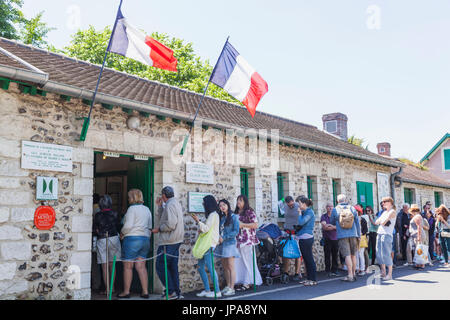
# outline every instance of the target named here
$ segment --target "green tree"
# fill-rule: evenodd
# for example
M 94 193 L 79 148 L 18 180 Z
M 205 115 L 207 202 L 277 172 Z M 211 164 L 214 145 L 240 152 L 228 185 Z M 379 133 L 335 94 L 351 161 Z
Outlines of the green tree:
M 370 145 L 363 146 L 365 139 L 363 138 L 358 138 L 354 135 L 353 135 L 348 138 L 348 142 L 352 144 L 366 149 L 367 151 L 369 146 Z
M 23 4 L 23 0 L 0 0 L 0 36 L 11 39 L 20 39 L 20 35 L 18 33 L 14 24 L 22 22 L 24 18 L 21 10 L 20 10 Z
M 172 72 L 148 66 L 136 61 L 113 53 L 109 53 L 105 65 L 110 68 L 151 80 L 154 80 L 181 88 L 187 89 L 202 94 L 213 68 L 210 64 L 208 60 L 202 60 L 195 52 L 192 43 L 186 43 L 184 40 L 168 36 L 167 34 L 154 32 L 151 36 L 158 41 L 172 49 L 178 61 L 177 68 L 178 72 Z M 70 56 L 82 60 L 97 64 L 102 64 L 104 58 L 105 52 L 111 33 L 111 28 L 107 27 L 102 30 L 97 30 L 91 25 L 87 30 L 80 30 L 73 35 L 69 46 L 67 46 L 61 51 Z M 210 84 L 207 95 L 235 103 L 240 103 L 221 88 L 214 85 Z M 55 48 L 50 47 L 49 50 L 55 50 Z
M 44 11 L 39 12 L 34 18 L 28 19 L 23 19 L 22 23 L 20 24 L 21 28 L 20 33 L 21 40 L 26 44 L 30 44 L 34 46 L 41 47 L 46 47 L 48 44 L 46 40 L 47 34 L 51 31 L 56 29 L 54 28 L 47 27 L 47 23 L 42 22 L 42 16 Z

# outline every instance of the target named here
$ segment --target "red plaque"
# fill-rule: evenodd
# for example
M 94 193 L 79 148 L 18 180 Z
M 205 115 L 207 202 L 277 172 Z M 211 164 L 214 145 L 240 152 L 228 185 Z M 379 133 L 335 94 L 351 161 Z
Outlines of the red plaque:
M 34 223 L 37 228 L 41 230 L 48 230 L 52 228 L 54 226 L 55 222 L 55 211 L 52 207 L 48 206 L 41 206 L 36 209 L 34 219 Z

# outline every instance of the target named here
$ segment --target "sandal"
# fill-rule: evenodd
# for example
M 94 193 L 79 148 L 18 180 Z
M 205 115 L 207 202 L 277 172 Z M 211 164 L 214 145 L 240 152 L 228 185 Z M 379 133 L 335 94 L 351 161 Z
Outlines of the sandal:
M 242 285 L 242 286 L 236 289 L 236 291 L 245 291 L 250 289 L 250 286 L 246 285 Z
M 355 280 L 355 278 L 350 278 L 347 276 L 342 279 L 341 280 L 341 281 L 348 282 L 354 282 Z

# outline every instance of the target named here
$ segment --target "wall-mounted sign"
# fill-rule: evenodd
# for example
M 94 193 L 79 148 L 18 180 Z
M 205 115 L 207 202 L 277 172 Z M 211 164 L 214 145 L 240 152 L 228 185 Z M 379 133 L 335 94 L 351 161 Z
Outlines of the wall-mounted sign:
M 118 158 L 120 157 L 120 153 L 108 152 L 103 152 L 103 155 L 107 157 L 111 157 Z
M 73 148 L 69 146 L 42 143 L 27 141 L 22 141 L 22 150 L 21 167 L 24 169 L 30 169 L 50 171 L 72 172 L 72 152 Z
M 41 230 L 48 230 L 52 228 L 54 226 L 55 222 L 55 211 L 52 207 L 48 206 L 41 206 L 36 209 L 34 219 L 34 223 L 37 228 Z
M 57 178 L 49 177 L 37 177 L 36 190 L 36 199 L 39 200 L 57 200 L 58 198 L 58 180 Z
M 136 160 L 140 160 L 145 161 L 149 159 L 149 158 L 148 156 L 140 155 L 134 155 L 134 159 Z
M 204 213 L 203 200 L 204 196 L 211 195 L 211 193 L 192 192 L 188 192 L 188 212 L 193 213 Z
M 187 162 L 186 165 L 186 183 L 214 184 L 214 166 L 210 164 L 199 163 Z

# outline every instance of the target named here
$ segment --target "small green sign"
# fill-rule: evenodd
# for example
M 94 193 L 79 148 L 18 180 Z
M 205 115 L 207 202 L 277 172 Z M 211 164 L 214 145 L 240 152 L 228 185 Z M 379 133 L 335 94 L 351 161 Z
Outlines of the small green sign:
M 36 190 L 36 199 L 39 200 L 57 200 L 58 198 L 58 178 L 48 177 L 37 177 Z

